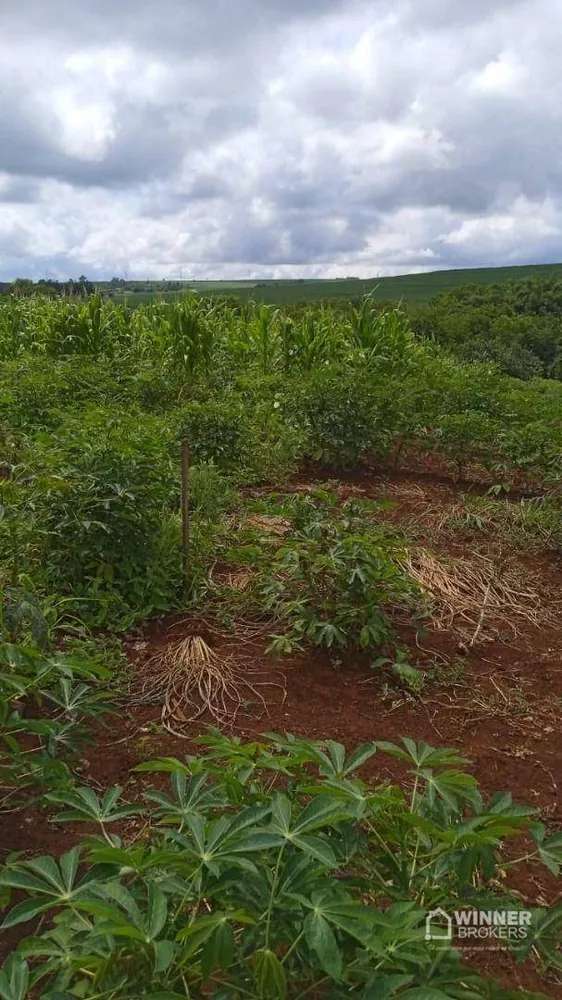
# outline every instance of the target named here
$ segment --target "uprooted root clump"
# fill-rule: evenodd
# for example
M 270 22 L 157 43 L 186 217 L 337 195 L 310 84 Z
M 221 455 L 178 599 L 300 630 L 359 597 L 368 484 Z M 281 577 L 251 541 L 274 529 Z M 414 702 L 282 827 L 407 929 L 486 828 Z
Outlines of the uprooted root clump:
M 248 703 L 258 701 L 266 713 L 267 707 L 257 681 L 251 682 L 252 671 L 247 665 L 237 662 L 233 656 L 223 656 L 216 653 L 200 635 L 191 635 L 186 638 L 169 643 L 143 664 L 132 699 L 140 704 L 160 704 L 162 722 L 167 729 L 176 735 L 186 735 L 181 729 L 207 713 L 220 726 L 231 726 L 235 721 L 239 710 Z

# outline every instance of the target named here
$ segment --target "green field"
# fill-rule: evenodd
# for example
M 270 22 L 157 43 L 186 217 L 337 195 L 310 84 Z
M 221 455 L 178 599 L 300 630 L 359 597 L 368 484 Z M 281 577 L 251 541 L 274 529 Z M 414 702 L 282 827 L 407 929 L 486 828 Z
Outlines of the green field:
M 137 291 L 133 281 L 127 290 L 112 294 L 113 300 L 134 305 L 148 302 L 157 296 L 172 300 L 191 290 L 204 295 L 222 295 L 271 304 L 285 304 L 332 299 L 355 299 L 371 293 L 379 301 L 425 302 L 436 295 L 467 284 L 491 285 L 499 282 L 529 278 L 562 277 L 562 264 L 549 264 L 467 269 L 445 270 L 380 278 L 360 279 L 353 278 L 312 280 L 278 279 L 259 281 L 183 281 L 183 291 L 159 291 L 157 282 L 152 291 Z M 107 287 L 100 283 L 100 288 L 106 292 Z
M 197 295 L 128 309 L 86 288 L 76 295 L 7 294 L 0 297 L 0 861 L 0 921 L 6 933 L 0 1000 L 491 1000 L 545 1000 L 560 963 L 561 908 L 555 894 L 562 863 L 562 831 L 555 826 L 556 775 L 562 771 L 559 572 L 562 549 L 562 375 L 562 282 L 548 279 L 460 292 L 430 305 L 382 308 L 370 301 L 271 307 Z M 428 913 L 480 905 L 501 915 L 522 900 L 529 932 L 492 981 L 465 964 L 453 941 L 427 937 Z M 520 975 L 519 962 L 547 992 L 520 990 Z M 376 752 L 377 766 L 358 774 Z

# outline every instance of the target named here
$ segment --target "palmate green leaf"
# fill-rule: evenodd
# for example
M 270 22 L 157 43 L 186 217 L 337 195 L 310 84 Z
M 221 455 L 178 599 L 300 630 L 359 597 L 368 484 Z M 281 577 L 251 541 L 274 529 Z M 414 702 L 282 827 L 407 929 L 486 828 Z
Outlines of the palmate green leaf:
M 277 792 L 272 796 L 271 807 L 272 818 L 271 821 L 271 829 L 285 837 L 291 830 L 291 803 L 287 796 Z
M 233 842 L 238 837 L 268 817 L 271 812 L 270 806 L 249 806 L 232 817 L 226 815 L 211 824 L 206 842 L 206 849 L 214 849 L 218 846 L 228 846 L 229 851 L 235 846 Z M 245 839 L 241 838 L 237 846 L 243 849 Z
M 284 967 L 277 956 L 270 949 L 264 948 L 255 953 L 254 961 L 255 986 L 260 1000 L 285 1000 L 287 993 L 287 986 L 286 973 Z
M 229 854 L 234 854 L 239 851 L 244 853 L 261 852 L 280 847 L 285 842 L 285 838 L 278 834 L 271 833 L 266 830 L 246 833 L 244 840 L 239 846 L 233 845 L 229 845 Z
M 345 749 L 341 744 L 329 741 L 324 744 L 317 744 L 306 741 L 301 741 L 301 752 L 304 751 L 301 758 L 302 763 L 309 761 L 317 764 L 319 773 L 324 776 L 328 776 L 337 774 L 343 764 L 345 757 Z
M 156 974 L 162 973 L 167 971 L 172 963 L 178 947 L 173 941 L 165 940 L 153 941 L 154 955 L 154 970 Z
M 187 826 L 195 844 L 196 848 L 196 854 L 200 855 L 204 853 L 206 838 L 206 825 L 204 817 L 197 813 L 193 813 L 187 817 Z M 186 843 L 185 837 L 182 841 L 179 837 L 174 839 L 179 843 Z
M 193 772 L 189 762 L 185 763 L 176 758 L 170 757 L 164 757 L 144 762 L 132 768 L 133 772 L 177 773 L 185 774 L 185 776 L 191 776 Z
M 125 912 L 137 928 L 143 929 L 145 925 L 145 921 L 136 898 L 129 890 L 126 886 L 119 881 L 104 879 L 96 882 L 92 888 L 93 892 L 97 899 L 101 900 L 101 906 L 109 906 L 112 913 L 115 912 L 115 905 L 125 911 Z M 87 906 L 91 906 L 88 900 Z
M 460 859 L 453 859 L 454 868 L 458 876 L 458 887 L 471 886 L 473 876 L 480 866 L 483 876 L 487 879 L 491 879 L 496 871 L 497 863 L 493 847 L 489 846 L 475 846 L 463 848 Z
M 318 795 L 301 811 L 292 824 L 292 809 L 291 802 L 286 796 L 276 793 L 272 800 L 270 832 L 284 838 L 315 856 L 323 863 L 333 864 L 333 852 L 325 850 L 324 842 L 315 837 L 310 836 L 311 832 L 327 826 L 333 826 L 342 821 L 356 818 L 357 809 L 354 803 L 350 804 L 326 795 Z
M 215 928 L 204 946 L 201 961 L 201 969 L 203 977 L 206 981 L 216 968 L 227 969 L 231 964 L 234 958 L 235 943 L 233 930 L 231 924 L 226 920 L 222 920 Z
M 9 956 L 0 972 L 0 996 L 1 1000 L 22 1000 L 26 997 L 29 983 L 29 970 L 26 961 L 17 952 Z
M 178 959 L 179 965 L 192 967 L 197 960 L 196 957 L 217 929 L 222 925 L 235 923 L 240 924 L 251 925 L 255 922 L 253 917 L 241 908 L 230 912 L 218 911 L 214 913 L 198 917 L 187 926 L 179 930 L 176 936 L 176 940 L 183 945 Z
M 156 803 L 158 808 L 154 814 L 164 822 L 184 822 L 189 814 L 194 811 L 202 810 L 227 804 L 226 800 L 218 794 L 214 788 L 207 785 L 209 774 L 203 772 L 190 776 L 189 781 L 182 771 L 174 770 L 172 774 L 171 784 L 174 797 L 171 798 L 161 791 L 152 789 L 144 793 L 145 800 Z
M 257 873 L 253 863 L 242 855 L 264 851 L 283 842 L 283 839 L 269 828 L 256 828 L 255 823 L 269 816 L 270 807 L 250 806 L 234 815 L 225 814 L 218 819 L 209 823 L 201 816 L 196 813 L 188 814 L 186 823 L 188 831 L 184 834 L 171 830 L 166 832 L 167 838 L 172 840 L 192 856 L 198 859 L 217 876 L 219 871 L 218 865 L 233 864 L 253 873 Z
M 304 927 L 305 939 L 310 949 L 315 952 L 324 971 L 328 973 L 334 980 L 340 980 L 342 971 L 342 956 L 333 931 L 327 920 L 319 913 L 314 911 L 305 918 Z
M 311 758 L 318 763 L 319 772 L 322 776 L 334 778 L 342 778 L 351 773 L 358 768 L 376 752 L 376 745 L 372 743 L 361 745 L 352 753 L 346 763 L 345 754 L 345 748 L 342 744 L 332 741 L 326 741 L 323 745 L 327 749 L 323 750 L 321 744 L 310 744 L 311 750 Z
M 364 947 L 381 955 L 385 953 L 378 939 L 377 928 L 377 911 L 354 900 L 346 894 L 335 894 L 333 888 L 322 891 L 313 892 L 310 898 L 306 897 L 301 898 L 302 905 L 311 910 L 317 915 L 321 915 L 326 921 L 350 935 Z
M 442 850 L 452 851 L 458 849 L 465 851 L 481 851 L 483 858 L 489 849 L 496 848 L 504 838 L 512 835 L 524 826 L 524 821 L 517 821 L 505 820 L 500 817 L 482 815 L 474 817 L 441 831 L 438 836 L 442 843 Z
M 168 910 L 166 897 L 160 888 L 154 882 L 150 882 L 148 886 L 147 913 L 146 922 L 147 936 L 152 942 L 160 934 L 166 923 Z
M 306 834 L 326 826 L 332 826 L 344 820 L 355 818 L 355 811 L 343 802 L 334 800 L 330 795 L 321 795 L 316 797 L 305 807 L 296 820 L 292 830 L 292 836 Z
M 368 789 L 358 781 L 329 778 L 320 783 L 307 785 L 303 785 L 301 789 L 303 794 L 315 796 L 329 792 L 331 798 L 347 803 L 348 807 L 353 810 L 356 819 L 361 819 L 372 797 Z
M 185 944 L 181 952 L 180 961 L 182 965 L 188 964 L 192 964 L 194 957 L 211 936 L 218 925 L 226 918 L 226 914 L 220 912 L 198 918 L 186 927 L 179 930 L 177 934 L 177 941 Z
M 142 932 L 131 923 L 125 921 L 121 915 L 119 918 L 98 921 L 90 933 L 93 940 L 96 937 L 104 939 L 108 937 L 122 938 L 138 942 L 140 944 L 145 944 L 145 938 Z M 85 908 L 87 913 L 93 913 L 92 908 Z
M 378 974 L 366 983 L 362 996 L 362 1000 L 386 1000 L 393 995 L 404 986 L 408 985 L 412 980 L 413 976 L 405 974 Z M 405 995 L 401 992 L 400 996 Z
M 312 858 L 327 868 L 337 868 L 339 863 L 327 839 L 320 836 L 308 834 L 295 834 L 291 836 L 290 840 L 293 845 L 303 851 L 308 857 Z
M 8 929 L 17 925 L 28 921 L 53 907 L 53 901 L 42 902 L 32 899 L 27 899 L 15 905 L 11 910 L 2 923 L 1 928 Z
M 478 783 L 473 776 L 457 771 L 441 771 L 436 774 L 422 767 L 419 772 L 419 776 L 425 781 L 425 793 L 431 802 L 437 797 L 441 798 L 450 808 L 456 810 L 462 802 L 477 804 L 478 800 Z
M 78 846 L 61 857 L 58 864 L 52 857 L 42 856 L 27 862 L 18 862 L 5 868 L 0 873 L 0 885 L 22 890 L 41 897 L 22 901 L 15 906 L 6 917 L 2 925 L 5 929 L 27 920 L 33 916 L 49 908 L 63 905 L 84 895 L 91 887 L 94 881 L 94 873 L 89 872 L 80 883 L 75 884 L 80 852 Z
M 23 732 L 36 735 L 53 738 L 54 740 L 61 739 L 65 734 L 68 731 L 63 724 L 55 720 L 39 720 L 27 718 L 22 718 L 18 712 L 14 711 L 9 717 L 3 725 L 3 736 L 6 741 L 9 733 L 19 734 Z
M 547 839 L 546 832 L 546 827 L 542 824 L 534 824 L 530 830 L 537 845 L 538 855 L 545 865 L 555 876 L 559 875 L 562 864 L 562 831 L 554 834 Z
M 88 685 L 84 683 L 73 685 L 70 678 L 60 678 L 58 689 L 44 692 L 46 698 L 62 709 L 70 718 L 74 718 L 78 715 L 85 716 L 94 716 L 102 713 L 107 714 L 115 714 L 115 710 L 111 706 L 108 700 L 108 695 L 102 692 L 96 692 Z
M 509 942 L 520 958 L 526 958 L 534 948 L 546 960 L 547 964 L 558 970 L 562 970 L 562 901 L 548 909 L 537 909 L 532 911 L 532 920 L 526 939 Z
M 79 676 L 87 679 L 104 680 L 108 680 L 111 676 L 111 670 L 107 667 L 93 660 L 73 654 L 68 654 L 53 654 L 46 658 L 48 664 L 56 669 L 58 673 L 71 679 L 75 676 Z
M 68 889 L 69 884 L 63 872 L 52 857 L 46 856 L 41 856 L 26 862 L 18 862 L 14 865 L 6 868 L 0 873 L 0 884 L 15 888 L 44 893 L 50 896 L 62 894 Z M 72 853 L 79 858 L 79 850 L 74 848 Z
M 309 892 L 312 882 L 316 887 L 319 883 L 317 862 L 315 858 L 309 856 L 305 853 L 290 852 L 285 854 L 285 861 L 280 868 L 278 880 L 278 892 L 280 897 L 284 895 L 303 895 Z M 331 884 L 329 875 L 326 875 L 326 888 Z
M 426 766 L 431 768 L 459 766 L 469 763 L 468 759 L 463 757 L 454 750 L 450 749 L 437 749 L 430 746 L 423 741 L 417 743 L 409 738 L 405 737 L 402 740 L 405 750 L 395 744 L 383 741 L 376 741 L 376 747 L 393 756 L 406 761 L 411 761 L 419 768 Z
M 49 930 L 41 937 L 26 938 L 18 944 L 18 951 L 23 957 L 44 958 L 51 959 L 50 967 L 69 968 L 75 954 L 76 936 L 76 926 L 68 926 L 63 923 Z
M 377 747 L 375 742 L 362 744 L 355 749 L 346 761 L 343 775 L 347 776 L 360 767 L 375 754 Z
M 45 798 L 51 803 L 70 807 L 55 816 L 56 821 L 98 822 L 103 825 L 121 820 L 134 815 L 139 815 L 141 809 L 131 804 L 116 805 L 123 789 L 119 786 L 114 786 L 106 791 L 101 800 L 92 789 L 87 787 L 80 787 L 73 790 L 49 793 Z
M 497 792 L 492 797 L 486 807 L 485 812 L 488 815 L 495 815 L 500 816 L 508 820 L 521 821 L 536 814 L 537 811 L 535 807 L 529 806 L 514 802 L 511 792 Z
M 97 887 L 98 894 L 104 898 L 80 900 L 77 905 L 81 912 L 99 918 L 99 922 L 95 923 L 91 932 L 95 936 L 103 936 L 107 934 L 111 926 L 114 935 L 132 937 L 144 942 L 145 936 L 141 912 L 131 898 L 130 902 L 134 903 L 134 910 L 131 914 L 131 905 L 123 912 L 116 903 L 112 901 L 111 884 L 104 884 Z M 124 887 L 120 887 L 125 892 Z
M 12 698 L 22 696 L 34 688 L 34 681 L 22 675 L 0 673 L 0 691 L 2 699 L 8 697 Z
M 315 763 L 319 766 L 326 765 L 330 770 L 331 766 L 330 760 L 323 749 L 325 743 L 309 740 L 290 734 L 283 736 L 274 732 L 269 732 L 265 734 L 277 751 L 284 753 L 282 763 L 288 765 L 293 768 L 304 763 Z
M 92 848 L 87 859 L 92 864 L 114 865 L 121 874 L 133 872 L 141 874 L 153 868 L 165 868 L 173 865 L 178 861 L 179 851 L 158 849 L 147 847 L 132 847 L 126 848 L 110 847 L 104 843 Z

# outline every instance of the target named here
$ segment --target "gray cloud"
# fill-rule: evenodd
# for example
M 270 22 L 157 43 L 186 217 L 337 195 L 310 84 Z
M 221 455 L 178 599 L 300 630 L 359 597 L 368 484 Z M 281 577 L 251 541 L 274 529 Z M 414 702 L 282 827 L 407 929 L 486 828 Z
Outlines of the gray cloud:
M 426 0 L 422 3 L 410 0 L 405 6 L 405 14 L 408 21 L 424 28 L 439 28 L 447 30 L 482 20 L 490 21 L 496 13 L 504 10 L 517 17 L 517 10 L 529 0 L 473 0 L 469 3 L 457 2 L 457 0 Z
M 0 279 L 23 273 L 164 274 L 190 267 L 200 275 L 383 273 L 400 270 L 562 258 L 562 112 L 557 101 L 562 15 L 558 0 L 395 0 L 222 0 L 100 1 L 89 5 L 63 0 L 21 0 L 0 14 Z
M 145 50 L 193 56 L 209 52 L 213 54 L 226 52 L 231 55 L 234 47 L 244 47 L 247 39 L 250 47 L 253 38 L 270 35 L 277 27 L 290 21 L 305 22 L 312 17 L 319 17 L 345 8 L 348 0 L 235 0 L 206 0 L 205 5 L 197 0 L 161 0 L 157 5 L 151 0 L 123 0 L 119 3 L 109 0 L 96 0 L 95 4 L 65 0 L 21 0 L 17 7 L 11 6 L 2 11 L 2 27 L 4 36 L 15 41 L 29 38 L 29 31 L 35 31 L 39 37 L 82 45 L 86 39 L 89 44 L 104 46 L 123 40 L 131 41 Z
M 38 185 L 33 181 L 23 177 L 5 175 L 4 180 L 0 174 L 0 203 L 21 205 L 34 203 L 37 199 L 39 192 Z

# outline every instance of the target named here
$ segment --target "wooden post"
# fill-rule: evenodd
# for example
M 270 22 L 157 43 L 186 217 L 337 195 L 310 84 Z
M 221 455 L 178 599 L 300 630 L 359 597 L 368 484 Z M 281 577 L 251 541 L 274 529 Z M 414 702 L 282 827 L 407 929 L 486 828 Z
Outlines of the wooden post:
M 183 580 L 184 592 L 187 592 L 188 587 L 189 569 L 189 445 L 188 441 L 184 439 L 181 444 L 181 475 L 182 483 L 181 488 L 182 522 L 182 541 L 183 563 Z

